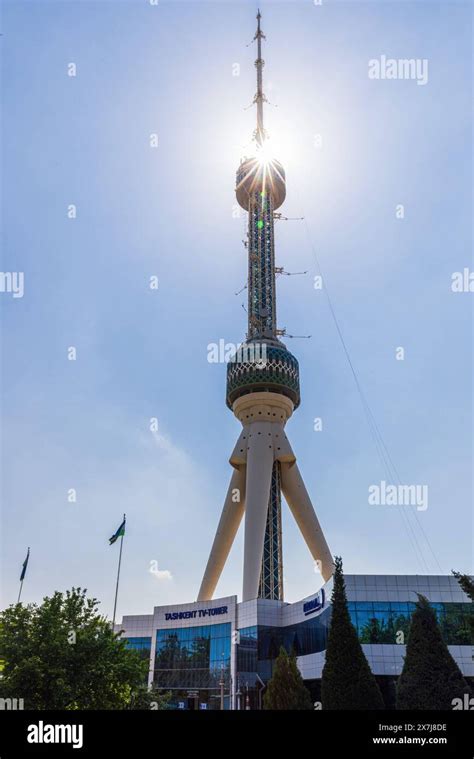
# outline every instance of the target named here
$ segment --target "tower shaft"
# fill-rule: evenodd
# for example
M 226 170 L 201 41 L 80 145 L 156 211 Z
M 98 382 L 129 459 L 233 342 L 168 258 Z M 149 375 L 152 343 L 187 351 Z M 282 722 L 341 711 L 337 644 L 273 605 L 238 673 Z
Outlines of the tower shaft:
M 270 179 L 269 167 L 264 163 L 260 168 L 262 176 L 257 186 L 249 196 L 248 215 L 248 340 L 276 340 L 276 292 L 274 226 L 274 204 Z M 283 576 L 281 510 L 281 475 L 279 462 L 275 461 L 273 465 L 264 541 L 258 597 L 275 600 L 283 600 Z M 262 41 L 264 35 L 261 29 L 261 15 L 259 10 L 257 17 L 257 31 L 255 37 L 257 44 L 257 58 L 255 62 L 257 73 L 257 90 L 254 100 L 257 107 L 257 126 L 255 137 L 258 145 L 262 148 L 265 140 L 265 134 L 263 118 L 263 105 L 265 98 L 263 91 L 263 74 Z
M 274 235 L 274 205 L 271 192 L 264 189 L 254 191 L 249 201 L 248 241 L 248 339 L 276 339 L 276 297 Z
M 276 340 L 276 290 L 274 228 L 274 203 L 271 189 L 267 190 L 265 171 L 262 178 L 261 189 L 255 189 L 249 197 L 248 220 L 248 330 L 247 337 L 249 341 Z M 279 462 L 275 461 L 273 465 L 264 541 L 258 597 L 274 600 L 283 600 L 283 573 L 281 511 L 281 475 Z

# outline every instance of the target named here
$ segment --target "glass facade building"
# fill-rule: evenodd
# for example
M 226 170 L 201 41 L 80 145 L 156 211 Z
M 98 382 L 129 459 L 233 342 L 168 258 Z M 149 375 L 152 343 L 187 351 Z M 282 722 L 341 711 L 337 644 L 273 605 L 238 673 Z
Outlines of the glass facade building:
M 281 647 L 296 654 L 299 669 L 315 701 L 320 699 L 320 684 L 331 619 L 331 579 L 315 594 L 294 603 L 258 598 L 239 604 L 236 596 L 191 603 L 155 607 L 151 615 L 125 617 L 116 630 L 123 630 L 128 645 L 149 661 L 148 685 L 171 693 L 171 709 L 261 709 L 263 695 Z M 345 579 L 349 614 L 370 667 L 377 678 L 389 709 L 397 677 L 402 672 L 410 623 L 418 593 L 425 596 L 436 613 L 440 631 L 465 678 L 474 678 L 473 627 L 474 605 L 452 576 L 347 575 Z
M 237 660 L 237 671 L 244 674 L 257 673 L 264 680 L 270 679 L 272 672 L 272 664 L 282 646 L 289 653 L 293 650 L 297 656 L 306 656 L 324 651 L 326 647 L 331 613 L 329 607 L 316 617 L 296 624 L 279 627 L 256 625 L 239 630 Z M 415 609 L 415 604 L 410 602 L 353 602 L 348 604 L 351 620 L 358 634 L 359 642 L 369 644 L 398 644 L 397 635 L 402 630 L 405 641 L 410 623 L 410 619 Z M 431 603 L 435 610 L 443 637 L 447 645 L 474 645 L 471 619 L 474 615 L 474 605 L 470 603 Z
M 139 653 L 140 657 L 148 661 L 150 657 L 151 647 L 151 637 L 126 637 L 125 640 L 127 647 L 131 648 Z
M 398 631 L 403 631 L 406 640 L 409 628 L 411 616 L 416 608 L 413 602 L 382 602 L 353 602 L 348 605 L 352 623 L 356 629 L 361 643 L 374 644 L 396 644 Z M 473 645 L 471 619 L 474 614 L 474 608 L 472 603 L 453 603 L 431 602 L 431 606 L 435 611 L 442 635 L 447 645 Z
M 218 697 L 221 690 L 221 682 L 224 682 L 224 692 L 228 694 L 230 677 L 231 637 L 231 623 L 218 624 L 157 630 L 154 675 L 154 686 L 159 689 L 190 691 L 198 690 L 215 691 L 214 695 Z

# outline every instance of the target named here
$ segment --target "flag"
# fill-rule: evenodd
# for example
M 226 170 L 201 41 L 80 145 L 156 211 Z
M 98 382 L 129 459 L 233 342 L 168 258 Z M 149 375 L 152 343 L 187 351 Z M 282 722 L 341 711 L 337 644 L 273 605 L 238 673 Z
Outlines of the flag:
M 26 557 L 24 562 L 23 563 L 20 579 L 20 582 L 24 580 L 29 559 L 30 549 L 28 548 L 27 556 Z
M 125 534 L 125 527 L 126 521 L 124 517 L 123 521 L 117 530 L 111 538 L 109 538 L 109 545 L 111 545 L 116 542 L 117 539 Z

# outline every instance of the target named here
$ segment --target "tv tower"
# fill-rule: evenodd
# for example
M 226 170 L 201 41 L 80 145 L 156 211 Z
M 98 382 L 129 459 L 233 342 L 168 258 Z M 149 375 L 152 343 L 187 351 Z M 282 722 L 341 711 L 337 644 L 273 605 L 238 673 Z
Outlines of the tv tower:
M 227 405 L 242 424 L 243 429 L 229 460 L 233 470 L 223 509 L 198 596 L 198 601 L 210 600 L 213 595 L 244 513 L 245 519 L 243 583 L 242 601 L 260 598 L 283 600 L 283 580 L 281 506 L 282 491 L 324 580 L 328 580 L 333 572 L 333 560 L 298 467 L 297 460 L 285 432 L 286 423 L 300 403 L 299 370 L 298 362 L 279 338 L 286 332 L 277 329 L 274 236 L 275 211 L 284 203 L 286 192 L 285 172 L 281 163 L 269 155 L 267 137 L 263 117 L 263 105 L 266 100 L 263 90 L 263 73 L 261 15 L 258 10 L 255 40 L 257 44 L 257 90 L 253 101 L 257 108 L 257 125 L 254 133 L 255 155 L 242 161 L 237 171 L 236 197 L 241 207 L 248 212 L 248 330 L 246 339 L 227 366 Z

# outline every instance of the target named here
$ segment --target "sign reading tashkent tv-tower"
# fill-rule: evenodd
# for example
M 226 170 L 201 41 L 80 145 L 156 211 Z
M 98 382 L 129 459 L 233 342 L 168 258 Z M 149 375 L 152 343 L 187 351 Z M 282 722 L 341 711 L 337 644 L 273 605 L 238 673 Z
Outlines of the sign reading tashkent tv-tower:
M 243 159 L 237 171 L 236 198 L 248 215 L 248 331 L 238 359 L 229 362 L 227 370 L 227 404 L 244 427 L 229 460 L 233 470 L 223 509 L 198 596 L 198 601 L 211 600 L 239 526 L 245 512 L 243 601 L 259 598 L 283 600 L 283 578 L 281 500 L 283 494 L 325 581 L 333 574 L 333 559 L 301 476 L 296 458 L 285 432 L 286 423 L 300 403 L 299 372 L 298 362 L 280 339 L 285 331 L 277 329 L 276 310 L 276 281 L 274 231 L 275 211 L 283 204 L 286 193 L 285 172 L 281 163 L 269 154 L 262 107 L 266 99 L 263 90 L 263 73 L 261 15 L 258 11 L 255 39 L 257 46 L 257 91 L 253 100 L 257 110 L 257 125 L 254 135 L 255 150 L 253 157 Z

